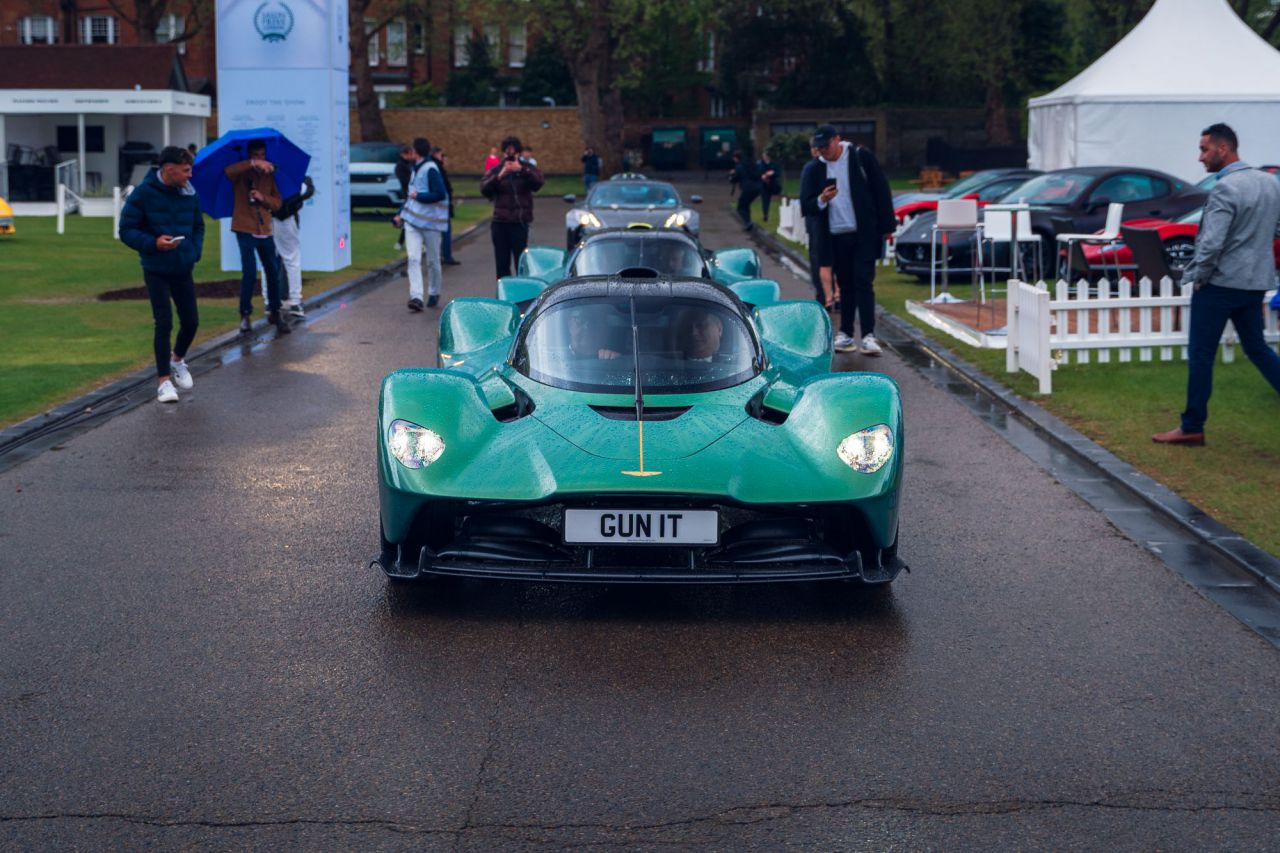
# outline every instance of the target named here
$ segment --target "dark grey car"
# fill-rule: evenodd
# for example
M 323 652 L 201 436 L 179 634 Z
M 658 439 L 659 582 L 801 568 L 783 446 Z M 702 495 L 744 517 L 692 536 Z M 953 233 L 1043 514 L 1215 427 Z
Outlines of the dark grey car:
M 571 250 L 585 234 L 606 228 L 676 228 L 696 236 L 699 230 L 700 220 L 697 212 L 683 202 L 673 185 L 665 182 L 648 180 L 621 180 L 596 183 L 581 204 L 575 195 L 565 195 L 565 201 L 576 205 L 566 214 L 566 244 Z M 689 199 L 695 204 L 702 201 L 696 194 Z

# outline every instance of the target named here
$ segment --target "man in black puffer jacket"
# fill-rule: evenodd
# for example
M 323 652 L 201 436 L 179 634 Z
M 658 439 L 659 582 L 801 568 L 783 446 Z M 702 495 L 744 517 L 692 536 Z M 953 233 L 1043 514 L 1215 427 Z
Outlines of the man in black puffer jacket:
M 177 389 L 190 390 L 194 382 L 183 359 L 195 336 L 198 324 L 193 268 L 201 258 L 205 227 L 196 192 L 189 184 L 193 160 L 188 150 L 170 145 L 161 152 L 158 167 L 149 172 L 141 185 L 130 194 L 121 214 L 119 233 L 120 240 L 139 253 L 155 322 L 154 347 L 159 385 L 156 398 L 163 403 L 178 402 Z M 170 300 L 177 307 L 179 330 L 171 350 L 172 315 Z

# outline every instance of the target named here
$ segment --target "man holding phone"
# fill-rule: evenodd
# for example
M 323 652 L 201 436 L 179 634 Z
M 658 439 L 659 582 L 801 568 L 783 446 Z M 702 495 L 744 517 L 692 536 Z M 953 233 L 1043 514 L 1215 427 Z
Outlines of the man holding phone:
M 852 352 L 860 348 L 853 335 L 855 317 L 862 329 L 861 350 L 864 355 L 879 356 L 882 350 L 875 338 L 875 298 L 873 285 L 876 265 L 884 242 L 896 227 L 892 198 L 887 179 L 873 154 L 860 146 L 843 141 L 833 125 L 820 125 L 811 142 L 822 158 L 804 170 L 800 192 L 802 212 L 829 240 L 830 259 L 842 296 L 840 329 L 832 343 L 837 352 Z
M 521 157 L 523 147 L 519 139 L 513 136 L 501 141 L 504 159 L 487 171 L 481 180 L 480 187 L 482 194 L 493 202 L 493 215 L 490 228 L 495 253 L 496 273 L 499 278 L 510 275 L 513 262 L 527 247 L 529 226 L 533 218 L 533 194 L 544 185 L 544 178 L 537 165 Z
M 158 379 L 157 400 L 162 403 L 178 402 L 178 389 L 187 390 L 193 388 L 193 379 L 183 359 L 196 334 L 198 320 L 193 269 L 201 257 L 204 232 L 204 222 L 196 193 L 189 183 L 192 166 L 192 155 L 184 148 L 170 145 L 161 151 L 158 166 L 150 171 L 140 186 L 130 194 L 121 214 L 119 236 L 122 242 L 138 252 L 155 322 L 153 343 Z M 173 323 L 170 301 L 177 310 L 180 325 L 175 343 L 170 341 Z

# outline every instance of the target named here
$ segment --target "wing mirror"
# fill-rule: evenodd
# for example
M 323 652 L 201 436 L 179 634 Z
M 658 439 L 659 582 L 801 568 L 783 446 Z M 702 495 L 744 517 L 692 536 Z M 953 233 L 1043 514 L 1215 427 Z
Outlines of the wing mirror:
M 1088 208 L 1089 213 L 1094 213 L 1109 206 L 1111 200 L 1105 196 L 1091 201 Z
M 576 202 L 576 194 L 565 194 L 562 198 L 564 202 L 572 204 Z
M 691 195 L 690 198 L 690 202 L 694 204 L 701 204 L 703 201 L 703 197 L 699 195 Z

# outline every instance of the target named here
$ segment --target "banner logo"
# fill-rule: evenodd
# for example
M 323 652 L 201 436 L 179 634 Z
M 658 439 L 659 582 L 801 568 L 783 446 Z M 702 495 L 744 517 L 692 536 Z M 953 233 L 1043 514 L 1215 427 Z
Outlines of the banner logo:
M 259 5 L 254 14 L 254 27 L 264 41 L 276 43 L 285 41 L 294 27 L 294 16 L 289 6 L 282 2 L 272 2 L 268 1 Z

